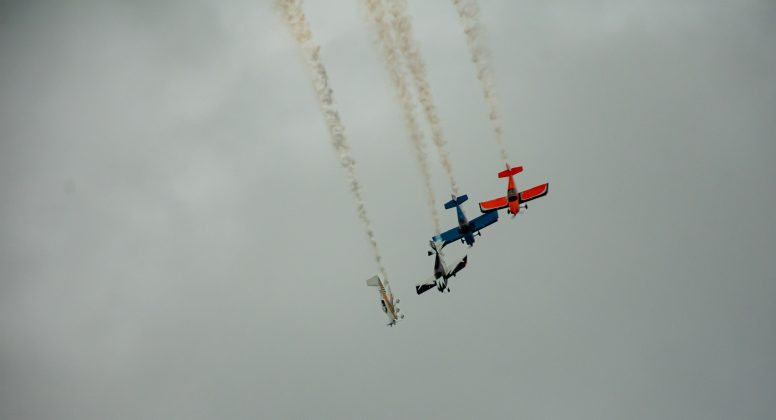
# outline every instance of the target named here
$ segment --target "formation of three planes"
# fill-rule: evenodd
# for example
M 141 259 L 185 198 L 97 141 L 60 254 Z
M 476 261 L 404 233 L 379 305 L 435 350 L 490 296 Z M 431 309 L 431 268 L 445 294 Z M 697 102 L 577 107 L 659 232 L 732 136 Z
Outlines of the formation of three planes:
M 481 235 L 480 231 L 498 220 L 498 210 L 505 209 L 513 218 L 519 213 L 521 208 L 527 209 L 527 202 L 547 195 L 549 183 L 545 183 L 522 191 L 518 191 L 513 176 L 523 171 L 522 166 L 512 168 L 507 164 L 505 170 L 498 173 L 498 178 L 508 178 L 507 195 L 479 203 L 480 210 L 483 214 L 469 221 L 460 206 L 469 198 L 465 194 L 457 197 L 452 194 L 452 199 L 444 205 L 445 209 L 456 209 L 458 221 L 458 226 L 431 238 L 428 256 L 435 255 L 434 271 L 432 276 L 426 281 L 416 286 L 416 291 L 418 295 L 436 287 L 440 292 L 449 291 L 448 283 L 450 278 L 455 276 L 467 265 L 467 255 L 449 267 L 445 262 L 442 250 L 446 245 L 459 241 L 472 247 L 475 241 L 474 235 Z M 380 294 L 382 308 L 389 319 L 389 327 L 394 325 L 405 316 L 399 313 L 398 305 L 399 299 L 394 297 L 384 286 L 383 281 L 378 274 L 367 280 L 367 286 L 376 286 Z

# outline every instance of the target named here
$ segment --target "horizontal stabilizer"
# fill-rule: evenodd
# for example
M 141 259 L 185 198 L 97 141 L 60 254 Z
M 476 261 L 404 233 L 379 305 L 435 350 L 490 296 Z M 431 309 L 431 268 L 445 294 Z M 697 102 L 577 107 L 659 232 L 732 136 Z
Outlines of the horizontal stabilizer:
M 445 209 L 449 209 L 453 208 L 462 204 L 466 201 L 468 200 L 468 196 L 465 194 L 456 198 L 453 194 L 452 199 L 453 200 L 448 201 L 444 206 Z
M 523 171 L 523 167 L 521 166 L 517 166 L 519 167 L 509 168 L 507 169 L 498 173 L 498 177 L 500 178 L 504 178 L 508 177 L 512 175 L 515 175 Z

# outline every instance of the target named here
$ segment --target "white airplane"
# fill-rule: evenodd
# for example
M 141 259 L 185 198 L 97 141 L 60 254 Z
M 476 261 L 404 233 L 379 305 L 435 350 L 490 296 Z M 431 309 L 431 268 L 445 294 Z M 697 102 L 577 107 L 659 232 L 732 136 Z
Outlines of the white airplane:
M 444 261 L 441 247 L 438 248 L 437 244 L 442 242 L 429 241 L 433 252 L 428 250 L 428 256 L 436 254 L 435 260 L 434 273 L 427 281 L 416 286 L 416 291 L 418 295 L 435 287 L 441 292 L 447 291 L 450 292 L 448 285 L 449 278 L 454 276 L 467 265 L 467 258 L 466 254 L 461 260 L 459 260 L 452 270 L 448 269 Z
M 403 314 L 399 315 L 400 309 L 396 306 L 400 301 L 398 298 L 394 299 L 394 296 L 385 290 L 384 284 L 379 274 L 374 276 L 366 281 L 367 286 L 373 286 L 377 287 L 380 294 L 382 308 L 391 321 L 386 325 L 391 326 L 395 325 L 397 321 L 404 318 Z

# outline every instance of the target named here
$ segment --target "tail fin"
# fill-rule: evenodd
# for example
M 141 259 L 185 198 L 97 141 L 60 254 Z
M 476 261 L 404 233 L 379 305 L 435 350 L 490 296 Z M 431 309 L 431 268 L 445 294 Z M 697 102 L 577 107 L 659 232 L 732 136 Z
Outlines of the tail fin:
M 523 167 L 522 166 L 518 166 L 513 168 L 509 168 L 507 164 L 507 169 L 498 173 L 498 177 L 500 178 L 504 178 L 508 177 L 512 175 L 515 175 L 523 171 Z
M 462 204 L 466 201 L 468 200 L 468 196 L 465 194 L 456 198 L 455 195 L 452 195 L 452 200 L 448 201 L 444 206 L 445 209 L 450 209 Z
M 371 286 L 380 287 L 381 285 L 381 283 L 378 275 L 376 275 L 366 281 L 367 286 Z

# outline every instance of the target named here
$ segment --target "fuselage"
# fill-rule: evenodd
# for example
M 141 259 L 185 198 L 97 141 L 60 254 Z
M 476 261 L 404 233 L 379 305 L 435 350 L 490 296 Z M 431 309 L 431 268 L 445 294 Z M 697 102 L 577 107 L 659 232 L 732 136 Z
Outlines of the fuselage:
M 464 235 L 464 239 L 467 245 L 472 246 L 475 240 L 468 220 L 459 204 L 456 207 L 459 226 L 459 232 Z
M 443 242 L 436 242 L 432 240 L 430 243 L 432 250 L 427 252 L 429 256 L 435 254 L 435 258 L 433 272 L 433 278 L 416 286 L 416 292 L 419 295 L 432 288 L 436 287 L 440 292 L 449 291 L 448 283 L 450 278 L 454 276 L 467 265 L 467 256 L 465 256 L 457 262 L 453 268 L 449 269 L 444 260 L 444 255 L 442 251 L 442 246 Z
M 518 215 L 520 208 L 519 194 L 516 187 L 513 175 L 509 175 L 508 187 L 507 192 L 508 208 L 508 212 L 513 215 Z
M 389 318 L 392 322 L 396 322 L 398 317 L 397 317 L 393 303 L 393 299 L 390 295 L 384 294 L 382 300 L 384 310 Z
M 396 314 L 395 307 L 393 303 L 393 298 L 385 289 L 381 283 L 379 289 L 381 296 L 381 305 L 383 310 L 389 318 L 392 323 L 396 322 L 398 318 Z
M 384 313 L 388 316 L 390 321 L 388 325 L 391 326 L 395 325 L 398 320 L 404 316 L 399 314 L 399 310 L 397 306 L 399 299 L 395 299 L 391 292 L 386 287 L 387 283 L 383 283 L 382 277 L 378 274 L 366 280 L 366 286 L 377 287 L 380 298 L 381 307 Z
M 434 275 L 436 280 L 437 285 L 437 289 L 442 293 L 447 287 L 447 283 L 448 281 L 446 277 L 447 269 L 438 251 L 436 254 L 435 261 Z

